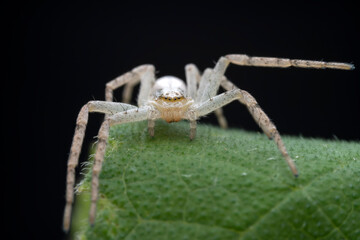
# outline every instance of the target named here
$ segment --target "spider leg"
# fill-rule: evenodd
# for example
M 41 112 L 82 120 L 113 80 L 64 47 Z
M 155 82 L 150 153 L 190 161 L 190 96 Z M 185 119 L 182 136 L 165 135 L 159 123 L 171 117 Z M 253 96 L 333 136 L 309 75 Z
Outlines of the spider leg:
M 75 171 L 75 169 L 78 164 L 78 160 L 80 153 L 82 145 L 86 127 L 88 120 L 88 113 L 89 111 L 87 103 L 81 109 L 78 115 L 76 123 L 76 127 L 71 147 L 67 165 L 67 169 L 66 192 L 66 204 L 64 212 L 63 224 L 63 228 L 66 233 L 69 230 L 70 226 L 72 207 L 74 196 Z
M 93 225 L 95 221 L 96 211 L 96 205 L 98 197 L 99 185 L 99 175 L 101 171 L 105 153 L 107 141 L 108 139 L 110 126 L 129 122 L 135 122 L 145 120 L 148 118 L 149 111 L 152 110 L 149 106 L 142 107 L 121 112 L 115 114 L 107 117 L 102 124 L 99 131 L 98 135 L 98 139 L 92 172 L 91 189 L 91 203 L 89 217 L 90 224 Z
M 271 124 L 274 126 L 272 127 L 276 129 L 275 125 L 273 124 L 265 113 L 260 107 L 254 97 L 247 92 L 243 90 L 241 90 L 242 94 L 247 96 L 248 102 L 250 102 L 254 103 L 254 106 L 256 106 L 264 113 L 260 113 L 265 115 L 263 116 L 266 117 L 270 123 Z M 237 89 L 239 89 L 238 87 L 225 77 L 224 77 L 221 82 L 221 86 L 226 90 L 229 91 Z M 254 118 L 255 121 L 258 122 L 258 123 L 263 130 L 266 135 L 267 135 L 269 139 L 272 139 L 273 137 L 271 131 L 268 131 L 267 128 L 264 127 L 260 125 L 259 121 L 256 119 L 249 106 L 249 104 L 246 104 L 241 98 L 237 100 L 241 103 L 242 103 L 247 106 L 248 109 Z M 251 101 L 249 100 L 250 98 L 251 100 Z
M 105 93 L 106 97 L 106 101 L 113 101 L 113 91 L 118 88 L 126 84 L 123 93 L 123 102 L 128 103 L 131 99 L 134 86 L 140 82 L 140 88 L 138 97 L 137 102 L 139 107 L 143 106 L 146 102 L 149 97 L 152 88 L 155 82 L 155 66 L 148 64 L 144 64 L 146 65 L 141 65 L 122 75 L 111 81 L 106 84 L 106 88 Z M 152 120 L 152 118 L 149 118 L 148 128 L 151 136 L 154 136 L 154 131 L 155 121 Z
M 224 76 L 225 72 L 227 68 L 231 61 L 225 57 L 220 57 L 215 66 L 214 69 L 206 69 L 200 81 L 199 88 L 197 94 L 196 103 L 201 103 L 215 96 L 219 90 L 220 84 Z M 214 111 L 219 123 L 220 127 L 224 128 L 228 127 L 227 121 L 223 113 L 222 108 L 218 108 L 214 110 Z
M 218 121 L 221 128 L 228 128 L 228 124 L 225 115 L 224 117 L 223 109 L 221 108 L 219 108 L 214 111 Z M 237 88 L 234 84 L 227 79 L 226 76 L 223 76 L 221 81 L 220 83 L 221 87 L 222 87 L 226 90 L 231 90 L 235 88 Z
M 139 67 L 138 67 L 133 70 L 135 72 L 139 75 L 141 80 L 139 93 L 138 100 L 137 99 L 139 108 L 140 107 L 144 106 L 144 105 L 147 101 L 149 99 L 151 90 L 155 83 L 155 69 L 153 65 L 143 65 Z M 155 136 L 154 135 L 155 123 L 154 112 L 150 110 L 148 120 L 148 130 L 151 137 Z
M 194 100 L 196 99 L 197 89 L 197 83 L 200 82 L 200 74 L 198 68 L 193 64 L 188 64 L 185 66 L 186 78 L 187 92 L 187 96 L 192 98 Z
M 209 80 L 211 75 L 213 71 L 211 68 L 207 68 L 204 72 L 200 79 L 198 80 L 199 86 L 196 93 L 195 103 L 200 103 L 205 101 L 210 98 L 210 95 L 204 93 L 207 88 L 208 88 L 209 84 Z M 214 111 L 220 126 L 220 127 L 225 128 L 229 127 L 228 126 L 226 118 L 224 117 L 222 108 L 219 108 Z
M 208 86 L 210 77 L 212 73 L 212 69 L 211 68 L 207 68 L 203 73 L 200 79 L 199 86 L 197 90 L 195 101 L 195 103 L 200 103 L 209 99 L 209 96 L 207 96 L 204 93 Z
M 124 103 L 115 102 L 97 101 L 91 101 L 87 103 L 90 112 L 96 112 L 108 114 L 112 115 L 116 113 L 126 111 L 132 109 L 138 108 L 139 107 L 130 104 Z
M 155 83 L 155 69 L 153 65 L 142 65 L 142 66 L 135 68 L 133 71 L 137 73 L 140 77 L 141 81 L 139 93 L 137 103 L 138 101 L 138 106 L 141 107 L 146 103 L 149 98 L 151 91 L 152 88 Z M 148 130 L 149 134 L 153 137 L 154 136 L 154 132 L 155 122 L 153 115 L 154 115 L 153 111 L 149 111 L 148 124 Z
M 148 115 L 148 131 L 150 136 L 153 137 L 154 137 L 155 127 L 155 120 L 159 118 L 159 112 L 157 110 L 153 109 L 149 109 L 148 112 L 149 112 Z
M 227 68 L 230 63 L 230 60 L 225 57 L 220 57 L 213 70 L 209 71 L 209 75 L 205 75 L 206 74 L 207 74 L 205 70 L 204 74 L 204 79 L 201 79 L 201 81 L 205 81 L 205 86 L 200 86 L 204 89 L 201 90 L 202 94 L 202 95 L 199 100 L 201 102 L 205 101 L 210 98 L 215 96 L 217 94 L 220 84 L 221 81 Z
M 234 64 L 244 66 L 272 67 L 278 67 L 285 68 L 293 66 L 293 67 L 308 68 L 312 68 L 323 69 L 328 68 L 346 70 L 352 70 L 355 68 L 353 64 L 345 63 L 334 62 L 314 61 L 310 60 L 290 59 L 286 58 L 264 57 L 253 57 L 242 54 L 230 54 L 228 55 L 224 56 Z
M 126 84 L 127 86 L 125 87 L 126 91 L 124 89 L 123 98 L 123 102 L 128 103 L 129 103 L 131 98 L 132 92 L 134 85 L 135 85 L 140 82 L 140 78 L 137 74 L 132 71 L 125 73 L 110 81 L 106 83 L 105 93 L 105 97 L 106 101 L 108 101 L 112 102 L 113 100 L 113 92 L 118 88 Z
M 131 99 L 134 86 L 140 82 L 141 80 L 143 85 L 143 83 L 142 79 L 151 79 L 152 76 L 154 76 L 155 70 L 154 66 L 147 64 L 143 65 L 141 65 L 135 68 L 131 71 L 121 75 L 118 77 L 108 82 L 106 85 L 105 93 L 106 101 L 113 101 L 113 91 L 122 86 L 125 85 L 125 87 L 123 91 L 123 102 L 125 103 L 129 103 Z M 141 95 L 140 93 L 139 98 L 139 100 Z M 144 84 L 147 85 L 149 84 Z M 141 94 L 141 89 L 140 92 Z
M 133 91 L 135 86 L 140 82 L 140 79 L 138 78 L 137 77 L 135 81 L 131 81 L 126 84 L 125 84 L 124 88 L 122 92 L 122 102 L 126 103 L 130 103 L 133 95 Z
M 75 131 L 71 147 L 67 165 L 66 197 L 66 204 L 64 212 L 63 227 L 64 231 L 68 231 L 70 227 L 71 214 L 72 210 L 72 206 L 74 198 L 75 169 L 78 164 L 78 161 L 85 133 L 86 127 L 88 120 L 88 116 L 89 112 L 98 112 L 108 114 L 113 114 L 117 112 L 120 112 L 135 108 L 135 106 L 129 104 L 117 103 L 101 101 L 90 101 L 82 107 L 79 113 L 77 118 Z
M 218 122 L 220 126 L 220 127 L 225 129 L 228 128 L 228 124 L 223 112 L 223 109 L 221 108 L 219 108 L 214 111 L 214 112 L 217 118 Z
M 140 77 L 141 81 L 139 93 L 137 102 L 139 107 L 141 107 L 146 103 L 149 98 L 151 91 L 152 88 L 155 82 L 155 69 L 153 65 L 142 65 L 142 66 L 135 68 L 133 71 L 137 73 Z
M 237 88 L 232 90 L 228 91 L 209 99 L 199 105 L 197 105 L 193 111 L 195 112 L 197 118 L 205 115 L 237 99 L 248 108 L 249 111 L 257 123 L 265 133 L 266 135 L 274 140 L 279 150 L 283 156 L 295 177 L 299 176 L 295 164 L 290 157 L 280 136 L 274 124 L 270 120 L 263 110 L 260 107 L 254 97 L 253 97 L 247 92 L 243 90 Z
M 215 66 L 212 73 L 203 80 L 207 82 L 206 85 L 206 91 L 201 90 L 203 96 L 198 96 L 199 100 L 204 101 L 216 95 L 225 72 L 229 64 L 232 63 L 236 65 L 245 66 L 272 67 L 280 67 L 284 68 L 294 66 L 294 67 L 309 68 L 316 68 L 320 69 L 329 68 L 335 69 L 350 70 L 354 69 L 354 65 L 346 63 L 333 62 L 315 61 L 309 60 L 289 59 L 285 58 L 263 57 L 250 57 L 246 55 L 242 54 L 229 54 L 224 57 L 220 57 Z
M 206 100 L 215 96 L 224 77 L 224 74 L 230 62 L 231 63 L 243 66 L 275 67 L 292 67 L 290 66 L 305 68 L 330 68 L 335 69 L 350 70 L 354 69 L 354 65 L 346 63 L 331 62 L 317 61 L 308 60 L 290 59 L 285 58 L 263 57 L 250 57 L 246 55 L 242 54 L 229 54 L 224 57 L 220 57 L 213 70 L 206 70 L 201 78 L 196 98 L 196 103 L 201 103 Z M 220 126 L 225 128 L 227 127 L 227 123 L 221 109 L 214 111 L 218 119 Z
M 197 86 L 201 79 L 200 73 L 196 65 L 192 64 L 187 64 L 185 67 L 186 75 L 187 91 L 187 95 L 192 99 L 195 101 L 197 97 L 197 93 L 198 91 Z M 196 135 L 196 128 L 197 124 L 196 119 L 195 117 L 192 117 L 188 120 L 190 120 L 190 140 L 194 139 Z
M 190 140 L 193 140 L 195 138 L 196 134 L 196 130 L 197 124 L 196 120 L 190 120 Z

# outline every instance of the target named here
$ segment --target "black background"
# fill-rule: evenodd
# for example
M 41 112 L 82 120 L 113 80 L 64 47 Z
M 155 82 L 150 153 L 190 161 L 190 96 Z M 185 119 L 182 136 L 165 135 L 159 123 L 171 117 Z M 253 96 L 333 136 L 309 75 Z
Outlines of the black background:
M 6 134 L 6 143 L 13 143 L 4 151 L 10 154 L 3 161 L 10 165 L 5 171 L 5 208 L 10 213 L 6 218 L 6 228 L 15 240 L 25 236 L 29 239 L 64 239 L 61 226 L 65 187 L 66 163 L 78 111 L 89 100 L 103 100 L 106 82 L 140 64 L 149 63 L 156 65 L 158 76 L 173 75 L 184 78 L 184 65 L 191 62 L 197 64 L 200 70 L 213 66 L 220 56 L 231 53 L 243 53 L 253 56 L 266 56 L 349 62 L 359 66 L 359 15 L 354 4 L 340 0 L 336 3 L 316 1 L 311 3 L 257 4 L 224 1 L 211 3 L 171 2 L 166 3 L 113 1 L 32 1 L 28 3 L 17 2 L 4 9 L 8 14 L 5 21 L 10 30 L 8 34 L 9 44 L 5 46 L 7 61 L 5 76 L 7 85 L 2 85 L 3 130 Z M 241 67 L 231 65 L 225 75 L 241 88 L 250 92 L 277 126 L 281 134 L 334 139 L 359 140 L 360 136 L 359 98 L 360 82 L 359 68 L 352 71 L 299 69 L 294 68 L 284 69 Z M 244 107 L 235 102 L 225 107 L 225 112 L 231 127 L 242 128 L 253 131 L 260 131 Z M 89 121 L 81 161 L 85 161 L 89 144 L 97 134 L 102 115 L 92 114 Z M 212 115 L 200 121 L 216 124 L 216 118 Z M 120 91 L 114 96 L 121 100 Z

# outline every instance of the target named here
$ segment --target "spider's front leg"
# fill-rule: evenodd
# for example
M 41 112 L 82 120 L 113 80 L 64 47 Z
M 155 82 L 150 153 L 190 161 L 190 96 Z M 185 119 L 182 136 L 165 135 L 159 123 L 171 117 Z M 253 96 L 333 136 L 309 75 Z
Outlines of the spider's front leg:
M 294 162 L 289 155 L 281 138 L 280 135 L 275 126 L 270 120 L 263 110 L 260 107 L 254 97 L 253 97 L 247 92 L 237 88 L 229 91 L 225 92 L 197 105 L 194 110 L 197 118 L 201 117 L 237 99 L 247 107 L 254 119 L 264 132 L 267 136 L 275 141 L 279 150 L 283 156 L 295 177 L 299 176 L 298 175 L 298 170 L 297 170 Z
M 151 107 L 145 106 L 140 108 L 132 109 L 117 113 L 106 118 L 102 124 L 99 130 L 98 139 L 92 172 L 91 191 L 91 203 L 89 217 L 90 224 L 93 225 L 95 221 L 96 211 L 96 206 L 98 197 L 99 187 L 99 175 L 101 171 L 105 153 L 109 132 L 110 126 L 118 124 L 133 122 L 142 121 L 148 119 L 149 113 L 152 109 Z
M 75 131 L 72 143 L 68 160 L 67 169 L 66 192 L 66 203 L 64 211 L 63 229 L 67 232 L 70 228 L 70 224 L 72 208 L 74 197 L 75 171 L 76 166 L 77 167 L 83 141 L 88 120 L 88 116 L 89 112 L 98 112 L 108 114 L 112 114 L 129 110 L 137 108 L 137 107 L 129 104 L 99 101 L 90 101 L 82 107 L 78 115 Z

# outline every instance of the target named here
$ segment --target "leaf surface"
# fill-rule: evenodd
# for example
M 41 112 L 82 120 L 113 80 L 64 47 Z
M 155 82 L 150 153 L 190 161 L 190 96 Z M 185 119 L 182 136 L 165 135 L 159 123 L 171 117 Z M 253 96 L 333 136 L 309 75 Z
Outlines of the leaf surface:
M 185 122 L 168 124 L 160 121 L 156 125 L 154 138 L 147 136 L 147 122 L 127 124 L 112 127 L 104 163 L 100 178 L 100 192 L 95 226 L 91 228 L 86 220 L 89 208 L 91 171 L 88 172 L 78 188 L 77 209 L 73 225 L 76 238 L 84 239 L 239 239 L 360 239 L 360 142 L 335 141 L 284 136 L 284 141 L 300 172 L 300 177 L 295 180 L 273 141 L 268 141 L 265 135 L 235 129 L 225 130 L 210 126 L 199 124 L 196 139 L 189 141 L 189 125 Z

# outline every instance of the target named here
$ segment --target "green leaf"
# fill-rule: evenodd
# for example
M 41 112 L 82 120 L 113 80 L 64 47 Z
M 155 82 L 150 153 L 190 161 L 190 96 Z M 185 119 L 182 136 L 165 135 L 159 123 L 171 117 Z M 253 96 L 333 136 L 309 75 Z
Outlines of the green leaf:
M 185 122 L 168 124 L 160 121 L 156 125 L 154 138 L 147 136 L 147 122 L 125 124 L 112 127 L 102 172 L 100 178 L 100 192 L 95 226 L 90 228 L 87 218 L 89 208 L 91 171 L 88 172 L 78 188 L 75 218 L 73 222 L 74 235 L 81 239 L 239 239 L 360 239 L 360 142 L 335 141 L 284 136 L 284 141 L 300 172 L 299 178 L 295 179 L 273 141 L 269 141 L 264 134 L 248 132 L 234 129 L 226 130 L 199 124 L 197 131 L 198 135 L 193 141 L 189 140 L 189 124 Z

